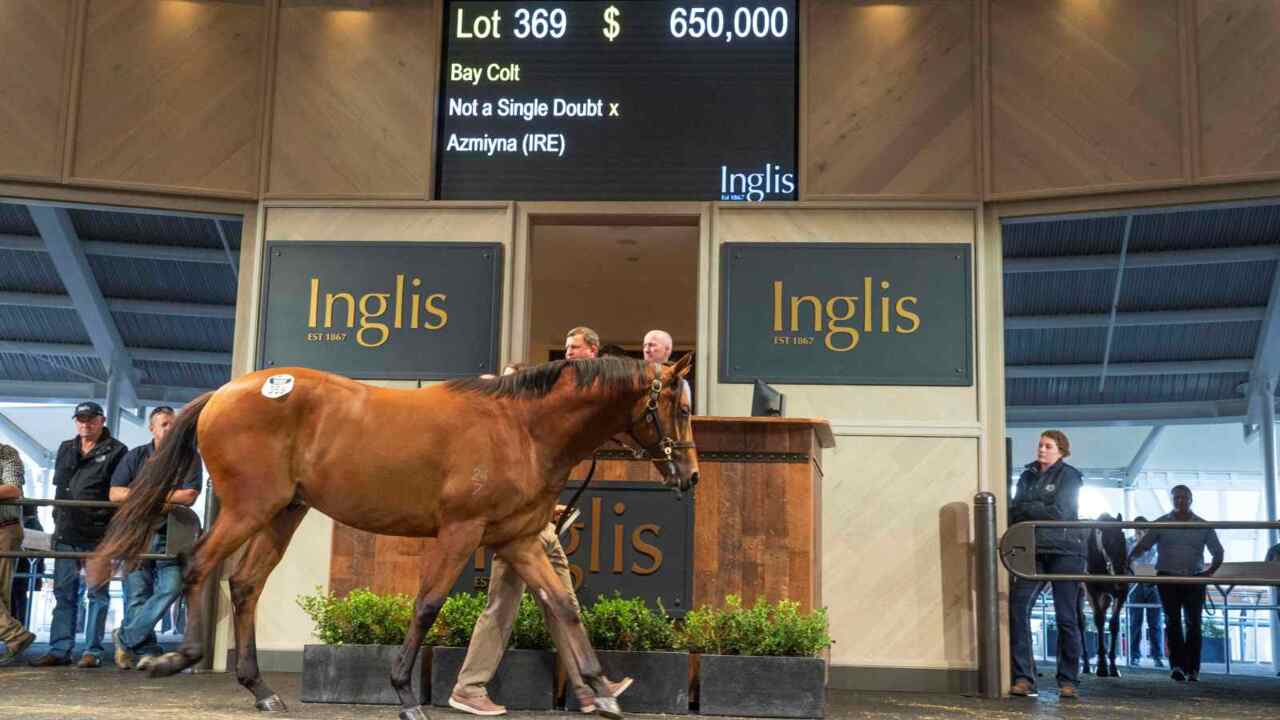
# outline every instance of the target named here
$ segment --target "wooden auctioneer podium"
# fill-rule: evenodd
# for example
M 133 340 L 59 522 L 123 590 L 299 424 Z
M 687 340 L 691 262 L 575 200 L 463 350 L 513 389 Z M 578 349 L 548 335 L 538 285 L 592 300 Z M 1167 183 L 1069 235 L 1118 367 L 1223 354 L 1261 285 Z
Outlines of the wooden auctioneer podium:
M 821 583 L 821 523 L 822 449 L 834 447 L 834 436 L 827 420 L 771 417 L 693 417 L 693 431 L 699 457 L 700 480 L 694 491 L 693 607 L 722 604 L 726 595 L 737 594 L 748 606 L 761 596 L 770 601 L 788 598 L 799 602 L 803 611 L 822 606 Z M 650 460 L 637 460 L 626 451 L 604 450 L 601 455 L 593 484 L 617 481 L 660 483 L 660 475 Z M 569 482 L 582 481 L 591 465 L 588 460 L 574 469 Z

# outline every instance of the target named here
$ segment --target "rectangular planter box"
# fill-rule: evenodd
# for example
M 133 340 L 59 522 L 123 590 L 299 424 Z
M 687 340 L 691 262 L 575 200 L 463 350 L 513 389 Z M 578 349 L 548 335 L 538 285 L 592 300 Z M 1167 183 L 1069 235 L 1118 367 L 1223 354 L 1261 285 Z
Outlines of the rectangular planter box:
M 535 650 L 507 649 L 494 676 L 487 686 L 488 696 L 495 702 L 513 710 L 551 710 L 554 704 L 555 654 L 549 651 Z M 468 648 L 434 647 L 431 666 L 431 697 L 433 706 L 446 707 Z
M 301 698 L 302 702 L 398 705 L 399 699 L 390 682 L 390 669 L 401 648 L 397 645 L 304 645 Z M 429 701 L 430 655 L 426 647 L 419 651 L 412 678 L 413 693 L 421 704 Z
M 700 658 L 699 689 L 700 714 L 763 717 L 819 718 L 824 716 L 825 696 L 825 662 L 822 658 L 802 657 L 730 656 L 702 654 Z
M 648 652 L 596 651 L 606 676 L 615 682 L 626 676 L 634 678 L 634 683 L 618 701 L 625 712 L 655 713 L 683 715 L 689 714 L 689 699 L 688 688 L 690 659 L 688 652 Z M 565 710 L 577 711 L 581 708 L 571 687 L 566 689 Z

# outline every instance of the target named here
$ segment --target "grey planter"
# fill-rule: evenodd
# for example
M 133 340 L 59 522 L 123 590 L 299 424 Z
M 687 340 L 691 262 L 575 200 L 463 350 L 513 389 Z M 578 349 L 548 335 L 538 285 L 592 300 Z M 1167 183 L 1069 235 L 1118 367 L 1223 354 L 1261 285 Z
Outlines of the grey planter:
M 304 645 L 301 698 L 302 702 L 357 704 L 399 705 L 399 699 L 390 682 L 390 669 L 401 648 L 397 645 L 322 645 Z M 425 648 L 419 651 L 412 678 L 413 693 L 421 704 L 429 700 L 430 655 Z
M 513 710 L 551 710 L 554 704 L 555 654 L 549 651 L 538 650 L 506 649 L 494 676 L 486 687 L 489 697 L 495 702 Z M 431 697 L 433 706 L 446 707 L 468 648 L 434 647 L 431 666 Z
M 650 652 L 596 651 L 606 675 L 614 682 L 629 675 L 636 681 L 618 701 L 625 712 L 654 713 L 684 715 L 689 714 L 689 697 L 688 693 L 690 658 L 687 652 L 654 651 Z M 581 708 L 571 687 L 566 690 L 565 710 L 576 711 Z
M 824 716 L 825 696 L 825 663 L 823 659 L 812 657 L 779 657 L 714 655 L 702 654 L 700 658 L 699 687 L 699 714 L 762 717 L 819 718 Z

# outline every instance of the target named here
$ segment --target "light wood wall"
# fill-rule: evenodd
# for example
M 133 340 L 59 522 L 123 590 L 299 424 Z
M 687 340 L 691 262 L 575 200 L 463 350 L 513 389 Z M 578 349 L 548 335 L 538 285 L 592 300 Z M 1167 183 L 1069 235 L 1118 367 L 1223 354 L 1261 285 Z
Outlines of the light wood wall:
M 984 454 L 988 436 L 1000 430 L 989 427 L 984 395 L 999 391 L 980 358 L 973 387 L 914 387 L 777 385 L 787 396 L 788 416 L 827 418 L 836 436 L 836 448 L 824 453 L 822 499 L 822 584 L 835 644 L 830 652 L 832 665 L 967 671 L 976 667 L 974 598 L 971 580 L 971 502 L 989 474 Z M 794 242 L 978 243 L 980 219 L 976 203 L 966 207 L 858 207 L 848 204 L 794 208 L 715 206 L 709 266 L 718 269 L 720 246 L 726 242 Z M 709 380 L 708 415 L 739 415 L 749 412 L 751 387 L 718 383 L 719 332 L 708 332 L 699 345 Z M 715 270 L 702 305 L 710 327 L 718 327 L 720 289 Z M 985 266 L 975 248 L 974 309 L 986 302 Z M 885 622 L 885 618 L 912 618 L 911 622 Z M 985 334 L 978 333 L 974 348 L 981 347 Z
M 800 190 L 802 199 L 1014 200 L 1280 179 L 1280 0 L 801 0 Z M 0 5 L 0 82 L 7 92 L 0 118 L 0 178 L 242 199 L 429 199 L 433 193 L 434 140 L 442 0 L 8 0 Z

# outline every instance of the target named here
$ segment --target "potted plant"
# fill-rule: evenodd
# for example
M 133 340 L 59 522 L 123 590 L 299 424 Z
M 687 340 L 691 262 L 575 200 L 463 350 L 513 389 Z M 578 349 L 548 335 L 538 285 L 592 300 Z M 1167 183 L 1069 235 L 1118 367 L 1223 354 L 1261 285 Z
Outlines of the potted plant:
M 678 649 L 679 638 L 670 615 L 660 606 L 656 611 L 648 607 L 642 599 L 624 599 L 616 593 L 612 598 L 601 597 L 590 607 L 583 609 L 582 620 L 606 675 L 615 681 L 628 675 L 639 680 L 627 693 L 623 701 L 624 709 L 633 712 L 687 714 L 689 710 L 688 680 L 689 676 L 689 653 Z M 566 693 L 566 710 L 575 711 L 580 707 L 575 694 Z
M 379 595 L 365 588 L 353 590 L 345 597 L 322 593 L 318 587 L 316 594 L 298 597 L 297 602 L 315 623 L 314 633 L 323 643 L 304 645 L 301 698 L 303 702 L 319 702 L 353 704 L 399 704 L 399 700 L 389 681 L 391 664 L 401 649 L 413 611 L 413 600 L 406 595 Z M 421 703 L 428 699 L 428 653 L 420 651 L 412 680 L 413 691 Z
M 494 701 L 511 709 L 526 710 L 551 710 L 554 705 L 555 654 L 550 651 L 551 641 L 539 608 L 531 596 L 525 594 L 522 598 L 509 644 L 493 677 L 485 688 Z M 431 682 L 433 705 L 446 706 L 464 660 L 474 627 L 486 604 L 486 596 L 481 593 L 461 593 L 450 597 L 442 607 L 435 626 L 433 638 L 437 646 L 432 649 Z
M 785 600 L 772 604 L 759 599 L 753 608 L 744 608 L 739 597 L 730 594 L 723 609 L 704 607 L 689 611 L 684 620 L 684 643 L 691 652 L 699 652 L 699 710 L 700 714 L 769 717 L 823 717 L 825 703 L 825 661 L 817 655 L 831 644 L 825 608 L 802 614 L 797 602 Z

